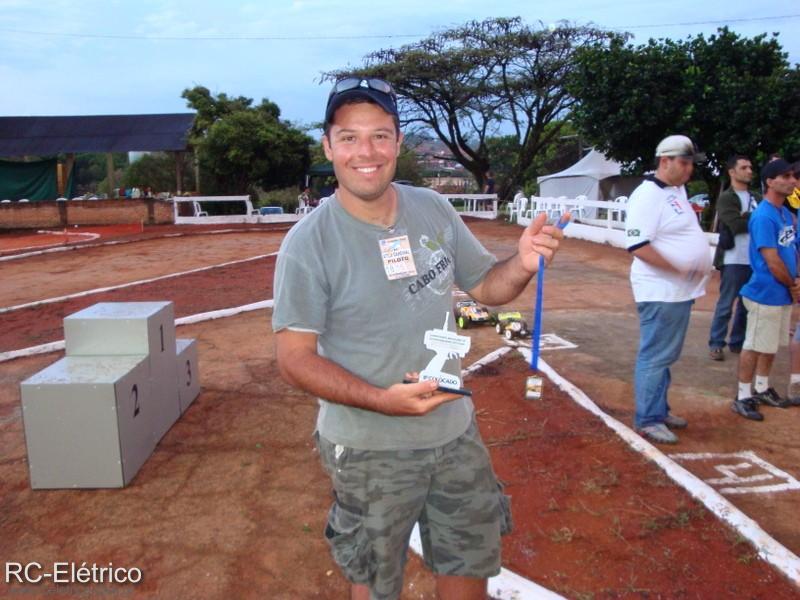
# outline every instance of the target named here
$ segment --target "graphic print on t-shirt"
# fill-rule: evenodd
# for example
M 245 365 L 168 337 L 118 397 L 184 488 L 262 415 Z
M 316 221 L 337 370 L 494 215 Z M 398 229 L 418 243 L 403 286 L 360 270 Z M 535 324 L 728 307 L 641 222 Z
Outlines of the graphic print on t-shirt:
M 417 277 L 409 279 L 404 295 L 406 300 L 410 304 L 419 306 L 424 303 L 431 293 L 440 296 L 450 293 L 454 278 L 452 257 L 445 251 L 446 246 L 445 242 L 446 236 L 444 232 L 438 232 L 435 237 L 422 233 L 413 245 L 414 260 L 417 266 Z
M 668 197 L 668 201 L 673 210 L 677 214 L 683 214 L 684 211 L 677 196 L 672 195 Z
M 793 225 L 786 225 L 780 230 L 778 238 L 778 242 L 780 246 L 786 247 L 790 246 L 795 240 L 795 231 Z

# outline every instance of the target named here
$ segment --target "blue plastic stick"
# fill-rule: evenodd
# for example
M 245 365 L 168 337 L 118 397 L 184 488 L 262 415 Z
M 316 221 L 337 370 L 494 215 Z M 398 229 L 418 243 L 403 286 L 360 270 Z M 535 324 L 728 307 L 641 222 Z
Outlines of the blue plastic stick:
M 540 350 L 541 325 L 543 298 L 543 290 L 545 266 L 544 258 L 540 255 L 538 265 L 536 299 L 534 311 L 534 327 L 532 337 L 531 370 L 538 370 L 538 362 Z M 564 229 L 570 221 L 566 221 L 560 221 L 556 224 L 559 229 Z

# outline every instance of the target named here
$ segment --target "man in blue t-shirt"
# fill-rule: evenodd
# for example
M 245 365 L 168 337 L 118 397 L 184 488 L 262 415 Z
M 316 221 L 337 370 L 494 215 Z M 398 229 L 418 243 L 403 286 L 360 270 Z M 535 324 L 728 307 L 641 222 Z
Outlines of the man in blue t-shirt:
M 789 406 L 769 384 L 769 375 L 778 347 L 787 343 L 792 304 L 800 300 L 800 282 L 797 278 L 797 252 L 795 244 L 795 228 L 793 216 L 784 205 L 787 196 L 791 194 L 797 182 L 791 164 L 780 158 L 765 164 L 760 174 L 765 187 L 764 200 L 753 213 L 749 222 L 750 244 L 749 252 L 753 275 L 741 291 L 748 317 L 745 339 L 739 363 L 737 396 L 732 405 L 733 411 L 748 419 L 762 421 L 764 416 L 758 411 L 758 403 L 783 408 Z M 752 384 L 755 373 L 755 391 Z

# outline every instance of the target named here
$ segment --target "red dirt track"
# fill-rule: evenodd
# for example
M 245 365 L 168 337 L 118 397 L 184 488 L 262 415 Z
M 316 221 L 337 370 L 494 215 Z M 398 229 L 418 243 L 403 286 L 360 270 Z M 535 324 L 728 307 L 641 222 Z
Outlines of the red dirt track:
M 164 438 L 131 484 L 122 490 L 30 490 L 18 384 L 63 355 L 55 352 L 0 363 L 0 556 L 4 561 L 39 562 L 72 561 L 141 568 L 145 578 L 139 585 L 0 585 L 0 597 L 48 598 L 117 595 L 151 598 L 345 598 L 348 588 L 331 559 L 322 535 L 331 490 L 311 443 L 317 401 L 285 384 L 277 373 L 268 310 L 179 327 L 177 337 L 198 339 L 203 393 Z M 546 380 L 542 401 L 525 401 L 522 391 L 529 367 L 514 350 L 465 381 L 473 391 L 478 421 L 497 473 L 511 496 L 515 530 L 503 540 L 504 566 L 568 598 L 800 598 L 800 590 L 757 556 L 753 548 L 594 417 Z M 630 424 L 632 365 L 638 327 L 627 281 L 628 256 L 621 250 L 568 239 L 546 278 L 545 328 L 578 345 L 578 349 L 547 352 L 542 357 L 618 419 Z M 129 244 L 75 250 L 0 262 L 7 274 L 0 289 L 0 308 L 122 283 L 275 252 L 287 227 L 235 227 L 236 233 L 207 235 L 213 228 L 146 227 L 144 233 L 118 232 Z M 726 401 L 734 381 L 735 361 L 708 365 L 704 346 L 716 294 L 710 284 L 708 297 L 697 303 L 685 355 L 673 371 L 672 407 L 691 421 L 674 452 L 751 450 L 797 477 L 800 410 L 765 411 L 765 424 L 748 423 L 729 412 Z M 274 256 L 79 298 L 0 314 L 0 353 L 63 339 L 62 317 L 100 301 L 172 300 L 178 317 L 272 298 Z M 800 491 L 728 498 L 793 551 L 800 551 Z M 513 252 L 521 229 L 496 222 L 469 222 L 472 231 L 501 259 Z M 403 599 L 434 599 L 433 577 L 412 556 L 407 569 Z M 474 328 L 466 366 L 504 343 L 490 328 Z M 530 312 L 533 285 L 510 308 Z M 786 357 L 776 360 L 775 378 L 785 377 Z M 11 246 L 11 236 L 0 235 L 0 254 Z M 164 239 L 177 230 L 191 235 Z

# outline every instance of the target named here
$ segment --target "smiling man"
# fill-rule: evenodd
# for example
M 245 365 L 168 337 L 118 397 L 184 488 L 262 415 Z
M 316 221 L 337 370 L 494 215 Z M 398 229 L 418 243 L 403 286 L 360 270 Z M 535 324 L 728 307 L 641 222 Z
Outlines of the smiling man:
M 441 329 L 452 309 L 452 289 L 455 284 L 482 303 L 500 305 L 518 296 L 537 270 L 540 256 L 550 262 L 563 235 L 557 227 L 544 224 L 544 214 L 521 233 L 516 254 L 499 263 L 475 238 L 446 200 L 431 190 L 392 183 L 402 141 L 395 94 L 388 82 L 377 79 L 346 78 L 333 85 L 326 109 L 323 148 L 334 167 L 339 186 L 334 196 L 298 223 L 283 241 L 276 266 L 273 323 L 279 369 L 289 383 L 320 398 L 316 436 L 321 460 L 333 483 L 334 497 L 325 532 L 334 559 L 352 584 L 351 598 L 394 599 L 400 595 L 409 538 L 414 524 L 419 523 L 426 563 L 436 575 L 440 598 L 466 600 L 486 598 L 486 579 L 500 571 L 500 536 L 511 528 L 508 501 L 497 482 L 476 425 L 470 398 L 437 390 L 437 381 L 408 382 L 434 357 L 424 344 L 426 331 Z M 460 375 L 460 361 L 451 358 L 448 372 Z

